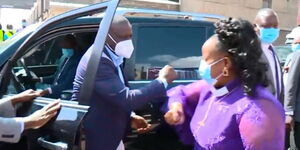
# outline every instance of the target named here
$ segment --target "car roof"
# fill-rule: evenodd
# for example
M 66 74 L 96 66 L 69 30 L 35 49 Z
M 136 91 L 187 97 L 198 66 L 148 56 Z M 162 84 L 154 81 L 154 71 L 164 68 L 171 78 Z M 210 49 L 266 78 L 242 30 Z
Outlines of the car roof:
M 196 20 L 200 20 L 204 21 L 204 20 L 208 21 L 210 20 L 214 21 L 225 18 L 225 16 L 211 14 L 203 13 L 198 13 L 184 12 L 165 10 L 149 9 L 131 8 L 125 8 L 121 7 L 117 9 L 116 14 L 126 16 L 135 16 L 144 15 L 144 17 L 149 15 L 152 17 L 157 17 L 172 18 L 176 17 L 178 19 L 182 18 L 185 19 Z M 150 15 L 151 14 L 153 15 Z
M 118 8 L 116 12 L 116 15 L 122 15 L 126 17 L 132 23 L 184 23 L 184 25 L 195 24 L 200 25 L 198 24 L 212 26 L 214 22 L 225 17 L 221 16 L 215 15 L 196 13 L 191 13 L 172 11 L 159 10 L 149 9 L 126 8 Z M 82 17 L 62 23 L 50 29 L 51 30 L 55 28 L 64 27 L 64 26 L 81 25 L 89 25 L 96 24 L 98 25 L 101 20 L 103 16 L 103 13 L 99 13 L 94 15 Z
M 170 23 L 170 21 L 173 23 L 177 23 L 181 22 L 188 23 L 199 23 L 209 25 L 220 19 L 225 18 L 224 16 L 208 14 L 200 13 L 194 13 L 182 12 L 174 11 L 160 10 L 150 9 L 128 8 L 123 8 L 121 7 L 117 9 L 116 14 L 118 15 L 122 15 L 128 18 L 132 23 L 137 22 L 143 22 L 147 23 L 151 22 L 166 23 Z M 52 28 L 51 29 L 59 27 L 77 25 L 94 24 L 98 24 L 100 20 L 101 21 L 103 14 L 97 14 L 99 15 L 94 15 L 85 17 L 81 17 L 73 20 L 68 21 L 62 24 L 56 26 Z
M 118 8 L 116 14 L 118 15 L 122 15 L 126 16 L 129 20 L 130 22 L 135 23 L 182 23 L 185 25 L 201 25 L 212 26 L 214 21 L 210 20 L 208 20 L 205 18 L 220 19 L 225 18 L 222 16 L 206 14 L 191 13 L 172 11 L 159 10 L 149 9 L 125 8 Z M 70 26 L 77 25 L 98 25 L 102 18 L 100 14 L 95 16 L 81 17 L 73 20 L 67 21 L 63 23 L 50 28 L 49 30 L 51 30 L 57 28 Z M 26 37 L 27 36 L 39 26 L 43 22 L 39 22 L 39 23 L 34 24 L 32 28 L 28 29 L 27 33 Z M 0 66 L 4 63 L 0 62 Z

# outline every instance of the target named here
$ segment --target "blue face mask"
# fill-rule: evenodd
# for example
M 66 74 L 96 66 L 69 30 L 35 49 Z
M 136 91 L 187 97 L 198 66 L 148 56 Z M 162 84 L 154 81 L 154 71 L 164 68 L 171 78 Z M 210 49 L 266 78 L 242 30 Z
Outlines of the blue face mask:
M 63 56 L 68 57 L 69 57 L 73 56 L 74 52 L 74 50 L 70 48 L 62 48 L 62 52 Z
M 22 22 L 22 27 L 26 27 L 27 25 L 27 23 L 26 22 Z
M 280 33 L 280 29 L 276 28 L 260 28 L 260 38 L 263 43 L 267 43 L 270 44 L 277 40 L 277 37 L 278 39 Z
M 300 44 L 292 44 L 292 51 L 294 52 L 300 50 Z
M 211 64 L 207 64 L 204 60 L 201 60 L 199 68 L 199 74 L 201 78 L 210 84 L 213 85 L 216 83 L 218 78 L 221 77 L 222 74 L 220 74 L 217 78 L 213 78 L 211 75 L 211 67 L 224 59 L 223 57 L 222 59 L 220 59 L 216 61 Z

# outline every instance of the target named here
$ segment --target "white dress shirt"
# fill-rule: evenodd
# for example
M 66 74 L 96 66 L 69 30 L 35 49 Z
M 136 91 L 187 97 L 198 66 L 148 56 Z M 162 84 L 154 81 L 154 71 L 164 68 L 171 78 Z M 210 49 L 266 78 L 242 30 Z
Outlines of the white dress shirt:
M 118 72 L 119 77 L 123 84 L 124 82 L 125 84 L 124 78 L 120 65 L 124 64 L 123 63 L 124 57 L 120 56 L 118 56 L 110 50 L 108 50 L 108 52 L 110 56 L 111 59 L 108 59 L 112 61 L 115 66 L 116 68 L 117 66 Z M 111 49 L 107 46 L 106 47 L 107 49 Z M 106 56 L 105 52 L 104 54 L 103 52 L 104 57 Z

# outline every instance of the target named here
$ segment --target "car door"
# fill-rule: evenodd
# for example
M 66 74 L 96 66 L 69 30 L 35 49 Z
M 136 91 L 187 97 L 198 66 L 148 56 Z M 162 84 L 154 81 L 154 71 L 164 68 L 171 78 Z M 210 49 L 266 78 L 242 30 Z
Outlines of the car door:
M 201 60 L 201 48 L 203 44 L 213 33 L 213 23 L 203 22 L 173 20 L 153 19 L 152 22 L 140 20 L 136 20 L 132 21 L 133 29 L 133 38 L 135 49 L 133 57 L 131 60 L 126 61 L 125 69 L 129 76 L 129 84 L 132 89 L 140 88 L 148 84 L 153 80 L 157 78 L 159 70 L 165 65 L 170 65 L 174 67 L 178 75 L 178 79 L 167 87 L 170 88 L 180 85 L 188 84 L 196 81 L 200 79 L 198 72 L 198 68 Z M 149 105 L 138 111 L 136 113 L 148 119 L 151 124 L 155 127 L 149 134 L 132 136 L 128 137 L 131 142 L 133 138 L 136 142 L 130 145 L 135 148 L 142 149 L 146 149 L 147 145 L 151 145 L 153 149 L 163 149 L 190 150 L 190 147 L 186 147 L 179 143 L 179 139 L 176 138 L 176 135 L 169 126 L 165 124 L 161 110 L 164 103 L 149 103 Z M 170 143 L 169 146 L 164 146 L 164 143 Z
M 80 127 L 81 121 L 88 109 L 88 99 L 79 99 L 79 102 L 65 101 L 61 100 L 62 107 L 56 117 L 45 126 L 37 130 L 29 130 L 24 133 L 26 146 L 19 142 L 19 146 L 9 146 L 4 149 L 17 149 L 40 150 L 48 149 L 53 150 L 64 150 L 83 149 L 84 139 L 80 134 Z M 96 49 L 102 49 L 115 12 L 120 0 L 113 0 L 77 9 L 52 18 L 46 21 L 35 30 L 22 44 L 10 59 L 5 64 L 1 71 L 0 80 L 0 93 L 2 97 L 11 96 L 6 92 L 9 91 L 10 82 L 16 78 L 12 73 L 13 68 L 17 62 L 27 51 L 34 43 L 36 39 L 39 39 L 49 32 L 51 28 L 69 20 L 84 16 L 102 12 L 104 15 L 99 27 L 99 29 L 94 44 L 95 50 L 92 52 L 100 59 L 102 52 L 96 51 Z M 33 112 L 54 101 L 54 99 L 40 97 L 31 102 L 22 104 L 18 111 L 20 116 L 26 116 Z M 93 75 L 89 72 L 87 72 L 86 80 L 84 82 L 84 86 L 91 86 L 93 82 Z M 88 66 L 88 70 L 93 69 L 93 67 L 97 67 L 99 61 L 91 61 Z M 91 93 L 87 93 L 88 96 Z

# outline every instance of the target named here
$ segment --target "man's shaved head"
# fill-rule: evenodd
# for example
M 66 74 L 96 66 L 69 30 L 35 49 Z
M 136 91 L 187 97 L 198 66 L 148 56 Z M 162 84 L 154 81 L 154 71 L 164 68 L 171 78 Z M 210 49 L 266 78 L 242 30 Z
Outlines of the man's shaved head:
M 277 13 L 272 9 L 268 8 L 264 8 L 260 10 L 259 10 L 255 18 L 254 23 L 258 25 L 259 27 L 270 28 L 278 28 L 278 24 L 279 24 Z
M 113 20 L 112 23 L 111 27 L 109 31 L 109 35 L 107 39 L 107 43 L 114 49 L 116 44 L 117 43 L 121 41 L 122 41 L 126 40 L 131 39 L 132 35 L 132 28 L 130 23 L 126 17 L 120 15 L 116 15 Z M 114 39 L 111 39 L 112 38 Z
M 112 25 L 116 25 L 125 23 L 129 23 L 128 19 L 123 16 L 119 15 L 117 15 L 113 18 Z
M 269 8 L 263 8 L 259 10 L 256 16 L 257 17 L 266 16 L 273 15 L 277 16 L 277 14 L 273 9 Z
M 127 18 L 126 18 L 123 16 L 118 15 L 116 16 L 115 16 L 112 22 L 111 28 L 110 29 L 110 33 L 115 34 L 117 32 L 121 32 L 123 31 L 118 31 L 121 29 L 125 27 L 130 27 L 131 29 L 131 25 Z

